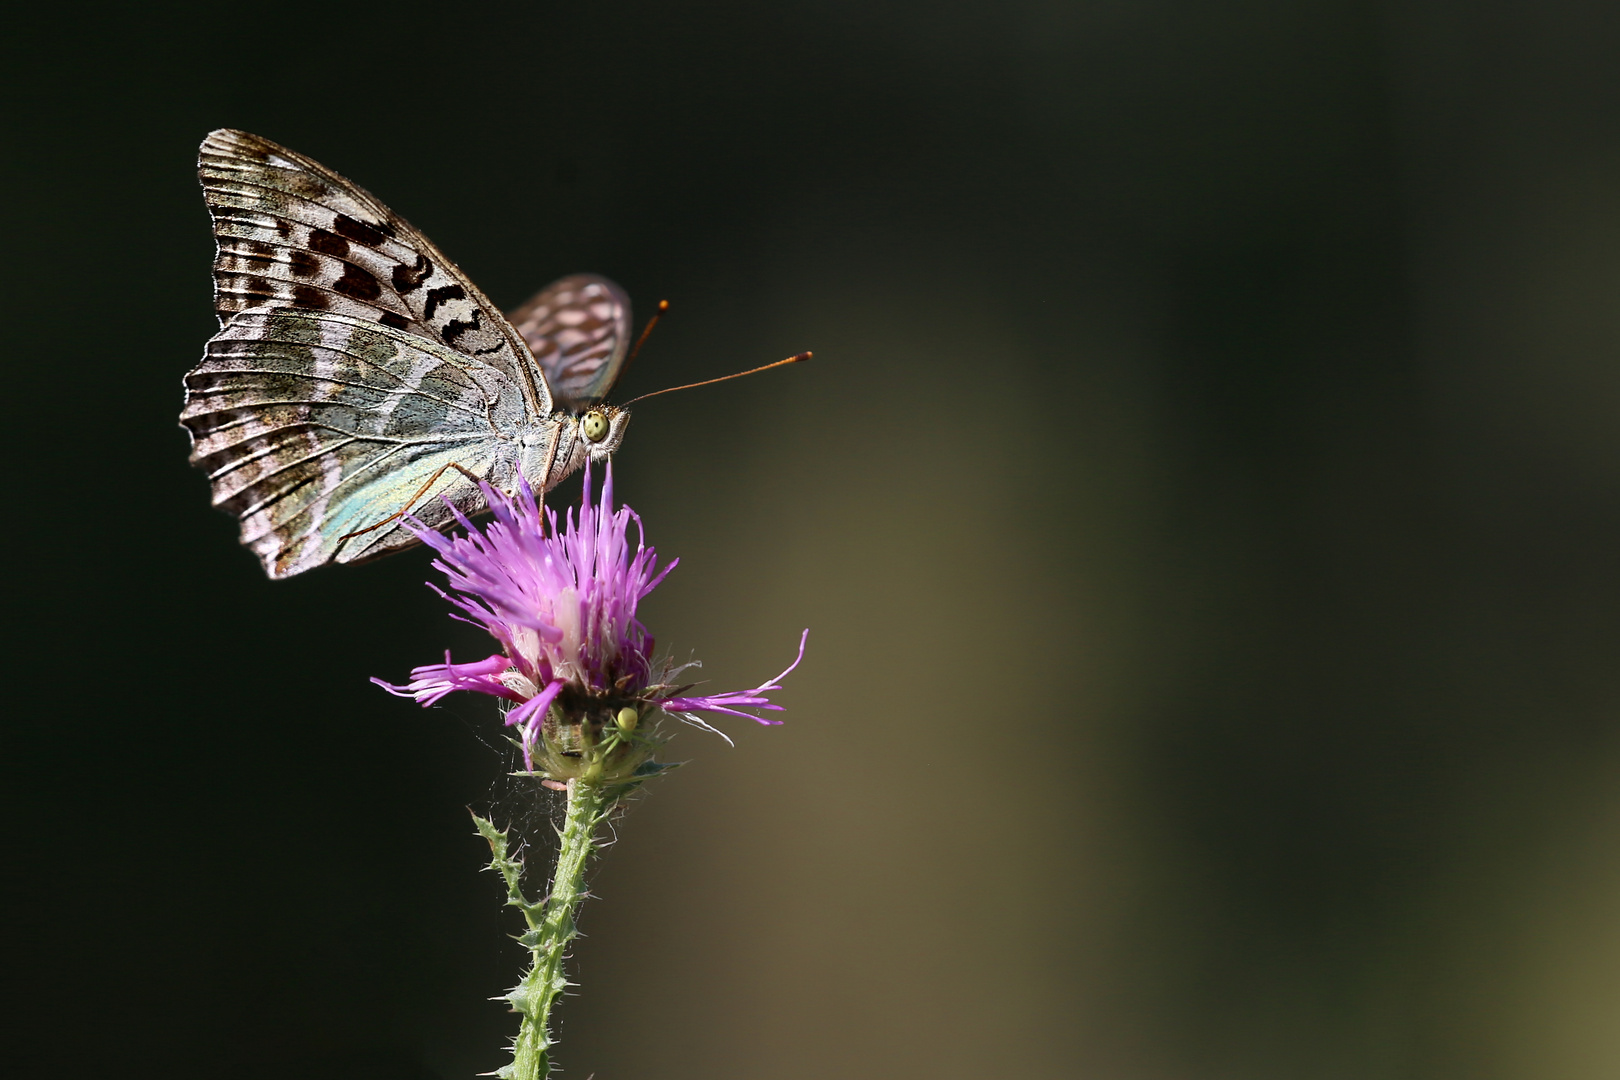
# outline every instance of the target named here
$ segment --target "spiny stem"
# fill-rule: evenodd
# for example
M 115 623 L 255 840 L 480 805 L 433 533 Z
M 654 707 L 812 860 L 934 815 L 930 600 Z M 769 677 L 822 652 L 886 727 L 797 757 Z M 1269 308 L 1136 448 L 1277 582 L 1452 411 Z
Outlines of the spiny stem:
M 567 810 L 560 836 L 560 848 L 550 894 L 543 902 L 528 901 L 521 888 L 522 860 L 508 855 L 508 835 L 486 819 L 473 815 L 478 831 L 491 844 L 492 866 L 501 873 L 508 887 L 508 904 L 522 911 L 528 928 L 517 940 L 531 950 L 531 964 L 520 983 L 504 997 L 523 1018 L 513 1046 L 513 1062 L 493 1074 L 503 1080 L 546 1080 L 550 1070 L 549 1016 L 551 1008 L 568 984 L 562 970 L 567 946 L 577 935 L 575 915 L 582 898 L 584 869 L 593 850 L 596 831 L 614 801 L 600 784 L 575 779 L 568 782 Z

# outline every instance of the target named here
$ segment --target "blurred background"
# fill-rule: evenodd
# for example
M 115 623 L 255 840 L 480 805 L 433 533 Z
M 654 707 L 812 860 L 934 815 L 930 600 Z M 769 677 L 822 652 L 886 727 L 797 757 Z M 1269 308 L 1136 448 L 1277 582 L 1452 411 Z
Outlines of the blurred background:
M 459 1079 L 497 1067 L 514 1024 L 496 1003 L 522 960 L 467 812 L 511 799 L 493 706 L 472 698 L 421 711 L 366 682 L 484 644 L 429 592 L 423 552 L 270 584 L 186 461 L 180 381 L 212 331 L 209 225 L 194 173 L 196 144 L 218 125 L 264 133 L 354 179 L 413 222 L 507 309 L 560 274 L 589 269 L 674 308 L 622 386 L 621 398 L 815 349 L 812 364 L 640 405 L 617 466 L 621 492 L 679 568 L 643 611 L 665 647 L 702 658 L 714 688 L 756 685 L 812 630 L 781 728 L 727 723 L 738 745 L 683 729 L 669 753 L 690 763 L 633 806 L 594 878 L 558 1055 L 571 1077 L 1582 1080 L 1620 1076 L 1620 504 L 1620 23 L 1611 4 L 1312 0 L 577 4 L 88 6 L 11 17 L 5 71 L 6 468 L 12 493 L 3 773 L 9 1076 Z

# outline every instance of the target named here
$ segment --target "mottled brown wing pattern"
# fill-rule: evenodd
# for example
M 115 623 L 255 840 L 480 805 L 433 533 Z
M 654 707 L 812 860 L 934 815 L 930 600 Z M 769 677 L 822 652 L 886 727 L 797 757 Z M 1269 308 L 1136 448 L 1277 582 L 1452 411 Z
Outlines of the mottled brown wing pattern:
M 522 338 L 481 292 L 428 240 L 364 190 L 313 161 L 256 135 L 224 129 L 210 133 L 199 151 L 199 172 L 219 245 L 215 266 L 216 308 L 223 328 L 239 312 L 269 308 L 332 312 L 417 335 L 480 360 L 508 376 L 521 391 L 531 417 L 545 419 L 553 407 L 543 378 L 538 378 Z
M 543 371 L 559 407 L 575 412 L 598 403 L 608 394 L 624 362 L 631 335 L 630 301 L 626 293 L 614 283 L 598 275 L 581 274 L 565 277 L 549 285 L 509 317 Z
M 271 577 L 286 577 L 331 560 L 348 563 L 416 543 L 410 533 L 394 525 L 341 542 L 342 535 L 377 523 L 403 508 L 432 475 L 450 461 L 503 485 L 513 470 L 511 443 L 496 436 L 522 422 L 527 408 L 516 382 L 487 362 L 410 333 L 351 314 L 302 310 L 247 311 L 234 314 L 208 345 L 206 359 L 187 378 L 187 401 L 181 419 L 193 438 L 192 461 L 209 472 L 215 504 L 239 516 L 242 542 L 258 555 Z M 412 511 L 432 527 L 447 525 L 451 516 L 438 496 L 444 495 L 469 514 L 484 510 L 482 494 L 456 470 L 450 468 Z

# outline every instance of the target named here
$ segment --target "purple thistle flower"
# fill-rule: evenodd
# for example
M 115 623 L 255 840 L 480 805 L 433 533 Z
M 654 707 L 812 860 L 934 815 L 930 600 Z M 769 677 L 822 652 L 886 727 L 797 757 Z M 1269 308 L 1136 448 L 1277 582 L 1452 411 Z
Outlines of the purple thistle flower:
M 450 592 L 430 586 L 500 643 L 503 651 L 476 662 L 456 664 L 446 652 L 444 663 L 414 667 L 410 683 L 401 687 L 373 678 L 382 688 L 428 707 L 453 691 L 475 691 L 515 702 L 504 722 L 520 731 L 526 767 L 533 772 L 538 751 L 552 774 L 576 772 L 582 750 L 599 744 L 605 730 L 610 741 L 628 742 L 643 711 L 656 708 L 713 731 L 697 713 L 720 713 L 748 717 L 764 724 L 780 723 L 741 710 L 781 710 L 767 697 L 801 661 L 808 630 L 801 637 L 798 657 L 777 677 L 749 690 L 687 697 L 672 681 L 685 668 L 653 659 L 654 639 L 635 615 L 638 605 L 680 561 L 659 568 L 654 549 L 643 544 L 641 519 L 628 506 L 614 510 L 611 462 L 598 506 L 592 506 L 589 463 L 579 513 L 570 510 L 560 531 L 556 512 L 539 506 L 525 479 L 515 497 L 481 484 L 495 520 L 481 529 L 451 506 L 466 535 L 448 537 L 407 517 L 407 527 L 439 554 L 433 565 L 446 575 Z M 657 744 L 639 736 L 640 752 L 620 754 L 618 764 L 634 771 Z M 634 519 L 638 535 L 633 549 L 628 541 L 628 525 Z

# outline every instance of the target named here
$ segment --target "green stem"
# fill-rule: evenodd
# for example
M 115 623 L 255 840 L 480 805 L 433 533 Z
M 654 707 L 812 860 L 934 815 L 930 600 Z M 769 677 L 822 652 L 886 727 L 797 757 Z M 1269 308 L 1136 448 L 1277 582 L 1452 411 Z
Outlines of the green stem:
M 606 816 L 613 802 L 602 785 L 578 779 L 569 781 L 566 816 L 560 834 L 560 848 L 550 894 L 543 902 L 528 901 L 521 889 L 522 859 L 508 857 L 508 836 L 489 821 L 474 815 L 478 830 L 492 846 L 492 866 L 501 873 L 508 887 L 508 905 L 516 907 L 523 913 L 528 929 L 518 940 L 531 950 L 531 964 L 520 983 L 504 997 L 523 1018 L 513 1048 L 513 1062 L 494 1073 L 503 1080 L 546 1080 L 550 1070 L 550 1010 L 568 984 L 562 970 L 567 946 L 577 935 L 575 915 L 584 896 L 583 877 L 599 824 Z

